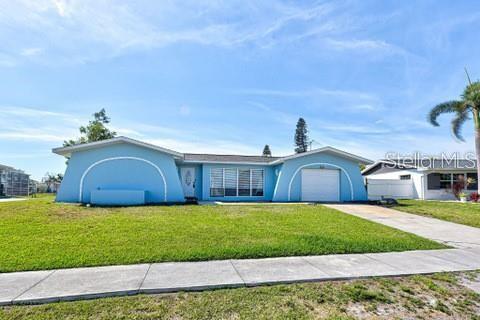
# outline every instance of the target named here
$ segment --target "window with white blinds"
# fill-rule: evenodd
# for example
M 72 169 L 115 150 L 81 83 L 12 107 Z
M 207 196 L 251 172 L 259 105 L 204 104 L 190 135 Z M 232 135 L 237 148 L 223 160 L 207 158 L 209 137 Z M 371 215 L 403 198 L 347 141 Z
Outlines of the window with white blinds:
M 238 188 L 238 196 L 250 196 L 250 169 L 239 169 L 238 172 L 239 179 Z
M 215 168 L 212 168 L 210 172 L 210 196 L 213 197 L 240 196 L 249 196 L 260 197 L 264 195 L 264 169 Z
M 223 172 L 223 168 L 212 168 L 210 172 L 210 195 L 213 197 L 223 197 L 224 195 L 224 187 Z
M 237 169 L 233 168 L 226 168 L 224 169 L 225 185 L 225 196 L 237 196 Z
M 260 169 L 252 169 L 251 172 L 251 195 L 254 196 L 263 196 L 264 194 L 263 186 L 264 184 L 264 170 Z

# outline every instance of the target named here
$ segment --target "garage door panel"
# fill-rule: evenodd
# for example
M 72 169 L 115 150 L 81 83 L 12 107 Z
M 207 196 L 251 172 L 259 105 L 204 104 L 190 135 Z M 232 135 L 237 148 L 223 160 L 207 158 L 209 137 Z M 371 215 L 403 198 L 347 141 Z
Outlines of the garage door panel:
M 323 169 L 302 169 L 302 180 L 301 187 L 302 201 L 323 201 L 321 202 L 339 201 L 340 197 L 340 174 L 339 170 Z

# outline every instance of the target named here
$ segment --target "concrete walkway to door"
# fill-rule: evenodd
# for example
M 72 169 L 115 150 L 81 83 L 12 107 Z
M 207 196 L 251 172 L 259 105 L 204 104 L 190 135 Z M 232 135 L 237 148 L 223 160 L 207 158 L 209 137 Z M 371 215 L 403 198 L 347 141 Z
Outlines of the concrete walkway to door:
M 370 205 L 356 204 L 332 204 L 326 206 L 340 211 L 382 224 L 426 238 L 457 248 L 480 248 L 480 228 L 477 228 L 413 214 L 406 213 L 383 207 Z

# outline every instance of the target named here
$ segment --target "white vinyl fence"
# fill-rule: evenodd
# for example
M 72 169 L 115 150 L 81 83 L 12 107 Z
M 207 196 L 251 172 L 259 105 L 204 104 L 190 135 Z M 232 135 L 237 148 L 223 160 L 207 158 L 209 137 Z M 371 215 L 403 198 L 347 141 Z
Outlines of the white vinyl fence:
M 413 199 L 414 196 L 413 191 L 413 181 L 411 180 L 380 179 L 367 179 L 367 191 L 369 200 L 381 200 L 382 198 L 407 199 Z

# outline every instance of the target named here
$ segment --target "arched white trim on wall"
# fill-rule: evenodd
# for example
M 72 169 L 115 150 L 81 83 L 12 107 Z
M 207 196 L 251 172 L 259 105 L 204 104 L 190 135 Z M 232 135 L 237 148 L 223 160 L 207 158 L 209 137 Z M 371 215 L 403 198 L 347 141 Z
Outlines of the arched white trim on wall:
M 354 198 L 353 183 L 347 171 L 342 167 L 334 164 L 320 162 L 322 163 L 312 163 L 300 166 L 295 172 L 291 179 L 289 183 L 288 192 L 288 201 L 290 201 L 291 197 L 291 187 L 294 179 L 300 170 L 304 168 L 309 166 L 320 165 L 326 165 L 334 167 L 340 169 L 346 176 L 349 182 L 350 186 L 351 199 L 353 202 Z
M 276 197 L 278 186 L 280 180 L 282 175 L 282 171 L 281 169 L 276 179 L 276 183 L 274 189 L 272 200 L 274 200 Z
M 134 157 L 122 156 L 120 157 L 114 157 L 103 159 L 94 163 L 87 168 L 82 175 L 82 176 L 80 180 L 79 198 L 79 202 L 82 202 L 83 192 L 83 183 L 86 176 L 94 167 L 105 162 L 119 160 L 134 160 L 144 162 L 154 167 L 160 175 L 162 179 L 164 187 L 164 200 L 166 203 L 167 199 L 167 186 L 165 177 L 162 171 L 157 165 L 150 161 L 142 158 Z

